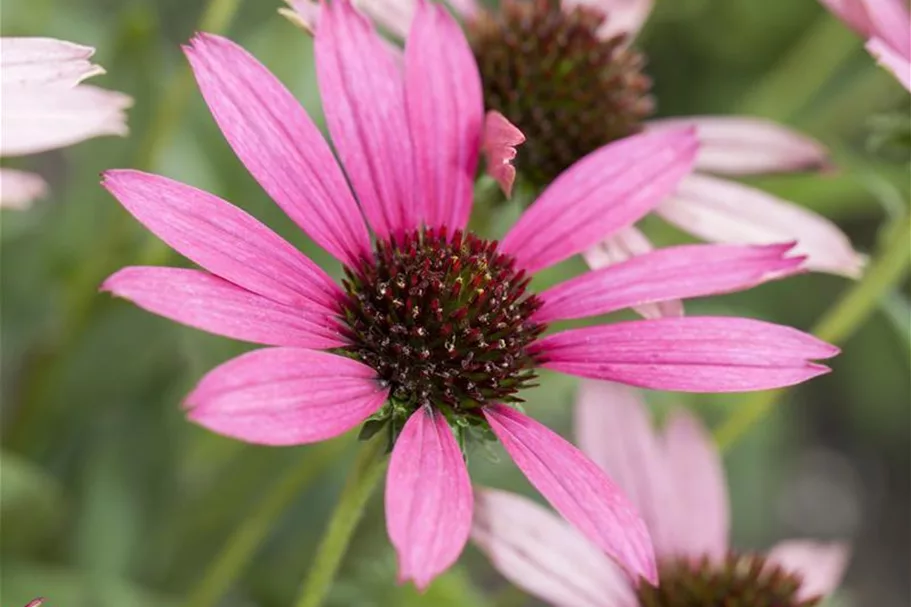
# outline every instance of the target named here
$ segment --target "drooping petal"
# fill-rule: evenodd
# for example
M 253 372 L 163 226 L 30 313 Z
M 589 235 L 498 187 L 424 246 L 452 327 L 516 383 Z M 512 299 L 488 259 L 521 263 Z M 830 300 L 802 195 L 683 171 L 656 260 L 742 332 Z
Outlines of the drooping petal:
M 360 212 L 328 145 L 303 108 L 282 83 L 244 49 L 227 39 L 209 34 L 198 34 L 184 50 L 209 109 L 236 155 L 269 195 L 313 240 L 346 265 L 352 266 L 371 252 L 369 235 Z
M 893 49 L 894 53 L 911 62 L 911 15 L 904 0 L 863 0 L 873 28 L 868 38 L 879 39 L 887 46 Z
M 866 45 L 866 49 L 877 61 L 880 65 L 892 73 L 903 87 L 911 92 L 911 60 L 902 56 L 892 47 L 879 38 L 875 38 L 868 41 Z
M 591 248 L 583 252 L 583 258 L 592 270 L 597 270 L 614 264 L 618 264 L 637 256 L 651 252 L 654 248 L 642 232 L 632 226 L 620 230 Z M 633 310 L 645 318 L 654 318 L 680 316 L 684 314 L 683 303 L 679 300 L 673 299 L 652 304 L 645 304 L 633 306 Z
M 484 488 L 476 493 L 472 539 L 488 557 L 495 568 L 512 583 L 533 595 L 554 605 L 570 605 L 578 607 L 636 607 L 637 603 L 634 592 L 622 571 L 593 544 L 587 540 L 574 528 L 554 514 L 528 499 L 515 494 Z
M 322 306 L 329 315 L 335 312 L 341 292 L 325 272 L 280 237 L 247 213 L 215 196 L 164 177 L 132 170 L 114 170 L 105 173 L 103 184 L 135 218 L 175 250 L 212 273 L 239 286 L 280 303 L 298 307 Z
M 826 7 L 849 27 L 866 39 L 880 38 L 886 46 L 891 47 L 897 55 L 911 60 L 911 18 L 902 0 L 820 0 Z
M 684 317 L 622 322 L 608 325 L 568 330 L 548 336 L 533 344 L 533 352 L 542 359 L 541 366 L 557 371 L 578 376 L 613 381 L 644 388 L 691 392 L 734 392 L 769 389 L 797 384 L 830 371 L 827 367 L 808 361 L 829 358 L 838 353 L 838 349 L 810 335 L 789 327 L 743 318 L 711 317 Z
M 510 198 L 517 171 L 512 163 L 517 154 L 516 147 L 522 144 L 526 139 L 523 133 L 504 116 L 500 112 L 494 110 L 487 112 L 482 146 L 486 163 L 486 171 L 500 186 L 506 197 Z
M 466 466 L 459 446 L 443 415 L 430 408 L 422 407 L 410 416 L 397 440 L 391 456 L 386 485 L 385 502 L 388 533 L 398 555 L 400 581 L 413 580 L 418 589 L 422 589 L 457 560 L 462 551 L 470 533 L 473 507 L 472 490 Z
M 576 401 L 574 423 L 576 442 L 582 451 L 604 470 L 618 485 L 634 505 L 645 521 L 659 558 L 672 555 L 673 525 L 677 520 L 669 510 L 675 508 L 663 447 L 654 431 L 645 404 L 637 391 L 617 383 L 587 380 L 582 380 Z
M 23 210 L 29 207 L 31 202 L 45 195 L 47 186 L 43 179 L 36 174 L 10 169 L 0 169 L 0 208 Z
M 493 431 L 511 457 L 528 479 L 565 519 L 576 527 L 592 542 L 620 564 L 636 585 L 640 576 L 653 584 L 657 582 L 656 562 L 648 530 L 632 504 L 602 470 L 568 442 L 542 425 L 510 408 L 502 405 L 484 408 L 484 414 Z
M 269 445 L 294 445 L 323 441 L 351 430 L 380 408 L 388 397 L 388 389 L 381 385 L 373 369 L 349 358 L 312 350 L 297 348 L 266 348 L 247 353 L 225 363 L 208 373 L 185 400 L 189 418 L 211 431 L 247 442 Z
M 728 539 L 730 520 L 727 486 L 720 456 L 711 438 L 697 419 L 687 412 L 680 410 L 673 413 L 664 431 L 664 443 L 666 459 L 667 480 L 673 488 L 673 494 L 664 511 L 665 520 L 674 521 L 665 527 L 672 545 L 667 547 L 670 554 L 700 559 L 705 556 L 717 562 L 723 559 L 729 548 Z
M 232 338 L 267 345 L 322 349 L 345 346 L 346 342 L 336 327 L 336 319 L 328 314 L 323 306 L 295 307 L 275 302 L 208 273 L 196 270 L 162 267 L 127 267 L 109 277 L 102 286 L 102 290 L 130 300 L 141 308 L 189 326 Z
M 734 244 L 771 244 L 796 241 L 795 255 L 807 255 L 805 267 L 812 270 L 835 273 L 854 278 L 859 277 L 866 259 L 854 250 L 848 238 L 834 223 L 819 215 L 757 189 L 726 180 L 703 175 L 690 175 L 682 181 L 676 193 L 664 201 L 656 210 L 664 219 L 701 238 L 714 242 Z
M 415 162 L 414 169 L 424 224 L 431 227 L 445 226 L 451 231 L 465 228 L 472 207 L 474 179 L 480 150 L 483 115 L 483 105 L 480 76 L 473 54 L 459 26 L 442 6 L 425 0 L 419 0 L 417 13 L 405 46 L 405 95 Z
M 0 128 L 4 136 L 0 140 L 0 156 L 15 156 L 36 153 L 67 146 L 98 136 L 127 134 L 125 109 L 132 105 L 132 99 L 120 93 L 82 84 L 74 88 L 38 86 L 24 86 L 3 84 L 0 96 L 3 100 L 2 114 L 0 118 Z
M 799 271 L 803 258 L 787 256 L 794 243 L 777 245 L 750 247 L 726 245 L 688 245 L 665 248 L 630 259 L 622 263 L 590 272 L 559 284 L 539 294 L 544 303 L 534 316 L 534 321 L 541 322 L 597 316 L 637 305 L 675 299 L 682 299 L 733 292 L 750 288 L 772 278 L 779 278 Z
M 503 239 L 500 250 L 515 257 L 519 266 L 531 273 L 557 263 L 589 248 L 613 233 L 634 223 L 649 212 L 665 197 L 675 190 L 681 178 L 691 170 L 698 145 L 692 129 L 635 135 L 607 145 L 583 158 L 559 176 L 524 214 Z
M 629 43 L 635 37 L 650 15 L 654 4 L 654 0 L 563 0 L 563 5 L 569 7 L 577 5 L 589 6 L 602 10 L 608 18 L 598 32 L 601 37 L 605 39 L 616 35 L 625 34 L 629 37 Z
M 803 580 L 797 595 L 797 600 L 806 600 L 814 597 L 827 596 L 837 589 L 841 581 L 850 556 L 850 550 L 845 543 L 826 543 L 808 540 L 790 540 L 779 543 L 771 550 L 768 556 L 769 561 L 801 576 Z
M 337 151 L 370 225 L 379 237 L 384 237 L 417 226 L 414 209 L 412 148 L 405 109 L 403 76 L 391 51 L 378 35 L 373 26 L 346 1 L 322 3 L 314 50 L 317 72 L 327 124 Z
M 56 39 L 36 37 L 1 37 L 0 43 L 0 80 L 3 86 L 10 85 L 28 86 L 39 85 L 49 86 L 72 87 L 89 77 L 104 74 L 104 69 L 88 60 L 96 52 L 94 48 Z
M 827 168 L 830 163 L 826 149 L 818 142 L 772 121 L 749 117 L 705 116 L 652 120 L 647 127 L 651 130 L 696 126 L 700 143 L 695 168 L 706 172 L 730 175 L 745 175 L 812 170 Z

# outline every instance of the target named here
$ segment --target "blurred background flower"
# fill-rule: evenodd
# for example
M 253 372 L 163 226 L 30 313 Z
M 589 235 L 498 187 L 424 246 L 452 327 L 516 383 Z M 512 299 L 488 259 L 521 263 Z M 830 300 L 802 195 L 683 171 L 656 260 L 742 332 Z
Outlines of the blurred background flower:
M 2 492 L 2 605 L 24 605 L 40 594 L 48 607 L 204 605 L 286 607 L 297 591 L 354 455 L 347 437 L 320 445 L 278 449 L 238 444 L 186 423 L 177 403 L 206 370 L 245 350 L 245 346 L 178 326 L 96 293 L 103 278 L 122 265 L 175 263 L 97 184 L 100 171 L 117 166 L 153 170 L 230 199 L 272 227 L 337 277 L 340 268 L 292 224 L 244 171 L 197 95 L 179 47 L 197 30 L 224 32 L 248 48 L 286 83 L 322 127 L 310 39 L 274 13 L 281 3 L 183 0 L 4 0 L 2 36 L 43 35 L 97 47 L 96 61 L 109 72 L 100 83 L 134 97 L 129 138 L 96 138 L 72 148 L 5 160 L 3 166 L 39 173 L 50 184 L 48 199 L 25 213 L 2 212 Z M 851 300 L 817 327 L 844 347 L 832 374 L 783 395 L 775 407 L 745 396 L 654 395 L 651 401 L 683 403 L 721 432 L 731 493 L 734 545 L 766 546 L 788 536 L 851 540 L 855 554 L 834 605 L 907 607 L 911 495 L 908 284 L 899 281 L 907 258 L 908 154 L 894 128 L 882 132 L 872 116 L 893 114 L 907 127 L 910 98 L 893 76 L 873 63 L 860 38 L 813 0 L 660 0 L 637 41 L 647 54 L 660 116 L 750 114 L 780 122 L 816 138 L 830 149 L 837 172 L 748 178 L 744 181 L 833 219 L 872 260 L 859 292 L 844 277 L 807 274 L 742 293 L 689 304 L 687 312 L 756 316 L 808 329 L 849 291 Z M 395 584 L 394 556 L 384 532 L 382 506 L 376 498 L 358 530 L 329 603 L 333 605 L 534 605 L 533 600 L 516 594 L 476 551 L 468 550 L 457 567 L 431 584 L 425 596 Z M 526 408 L 529 413 L 568 436 L 576 382 L 546 373 Z M 470 460 L 474 480 L 534 495 L 512 466 L 490 465 L 480 452 Z M 476 217 L 478 231 L 501 237 L 519 211 L 508 207 Z M 692 240 L 661 221 L 645 221 L 640 227 L 659 246 Z M 534 288 L 542 289 L 584 269 L 578 258 L 542 274 Z M 743 411 L 769 412 L 755 424 L 736 421 Z
M 70 145 L 97 136 L 127 134 L 125 109 L 133 103 L 128 96 L 81 83 L 84 79 L 104 73 L 103 68 L 88 61 L 95 49 L 61 40 L 33 37 L 5 37 L 0 40 L 0 85 L 2 89 L 2 135 L 0 139 L 0 156 L 18 156 L 37 153 Z M 4 168 L 0 173 L 0 206 L 7 208 L 25 208 L 31 201 L 45 193 L 45 183 L 38 175 Z

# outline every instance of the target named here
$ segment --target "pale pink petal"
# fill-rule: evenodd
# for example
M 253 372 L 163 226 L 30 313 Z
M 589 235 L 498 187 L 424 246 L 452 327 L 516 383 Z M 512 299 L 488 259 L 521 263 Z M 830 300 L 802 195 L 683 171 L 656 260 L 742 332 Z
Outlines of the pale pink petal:
M 418 0 L 354 0 L 354 5 L 378 25 L 400 39 L 406 38 L 415 16 Z
M 320 24 L 315 39 L 315 61 L 327 124 L 337 150 L 369 223 L 378 236 L 384 237 L 418 226 L 412 201 L 420 198 L 414 193 L 412 149 L 405 109 L 403 76 L 394 56 L 367 19 L 355 11 L 348 1 L 321 4 Z
M 659 558 L 671 555 L 675 518 L 672 510 L 675 506 L 663 448 L 654 431 L 645 404 L 636 390 L 611 382 L 582 380 L 576 402 L 574 422 L 576 441 L 581 450 L 605 471 L 625 493 L 643 518 L 650 533 Z
M 117 272 L 105 281 L 100 289 L 131 301 L 143 309 L 193 327 L 231 338 L 268 345 L 326 349 L 347 345 L 336 327 L 336 318 L 319 305 L 296 307 L 278 303 L 205 272 L 196 270 L 162 267 L 128 267 Z
M 633 505 L 601 469 L 561 437 L 535 421 L 504 405 L 484 408 L 484 414 L 493 431 L 511 457 L 528 479 L 567 521 L 579 529 L 586 537 L 620 564 L 635 584 L 641 577 L 654 584 L 657 580 L 657 569 L 649 532 Z
M 827 150 L 819 142 L 772 121 L 752 117 L 692 116 L 651 121 L 647 127 L 651 130 L 696 126 L 700 144 L 695 167 L 706 172 L 730 175 L 744 175 L 824 169 L 830 166 Z
M 43 197 L 46 193 L 47 186 L 43 179 L 36 174 L 10 169 L 0 169 L 0 208 L 22 210 L 28 208 L 33 200 Z
M 453 8 L 458 14 L 460 16 L 464 18 L 470 18 L 476 15 L 481 8 L 480 0 L 448 0 L 447 4 Z
M 836 590 L 841 582 L 850 557 L 850 549 L 846 544 L 834 542 L 829 543 L 807 540 L 789 540 L 777 544 L 770 552 L 768 556 L 769 561 L 776 564 L 789 571 L 799 574 L 803 580 L 796 600 L 807 600 L 814 597 L 827 596 Z
M 507 492 L 484 489 L 476 493 L 475 512 L 472 530 L 472 540 L 487 555 L 494 567 L 512 583 L 533 595 L 551 604 L 579 607 L 637 607 L 635 594 L 623 572 L 596 547 L 562 519 L 529 499 Z
M 189 418 L 211 431 L 251 443 L 271 445 L 293 445 L 316 442 L 337 436 L 351 430 L 381 408 L 388 395 L 388 388 L 382 386 L 373 369 L 349 358 L 312 350 L 296 348 L 267 348 L 253 351 L 228 361 L 208 373 L 185 400 Z
M 25 607 L 41 607 L 43 604 L 45 599 L 41 597 L 39 597 L 29 602 Z
M 695 236 L 714 242 L 734 244 L 770 244 L 797 241 L 793 254 L 807 256 L 805 268 L 857 278 L 861 273 L 866 259 L 854 250 L 847 236 L 831 221 L 813 212 L 757 189 L 734 182 L 704 175 L 690 175 L 681 182 L 678 191 L 658 206 L 657 211 L 663 218 Z
M 292 9 L 280 8 L 278 12 L 313 36 L 316 31 L 319 19 L 320 8 L 318 0 L 284 0 Z
M 911 61 L 903 57 L 881 39 L 875 38 L 868 41 L 866 45 L 867 50 L 877 61 L 880 65 L 892 73 L 903 87 L 911 92 Z
M 648 18 L 653 8 L 654 0 L 562 0 L 564 6 L 569 7 L 580 5 L 600 9 L 607 15 L 607 20 L 598 32 L 603 39 L 622 34 L 628 35 L 631 41 L 637 34 Z
M 386 30 L 394 36 L 403 39 L 407 36 L 415 12 L 416 0 L 351 0 L 354 6 L 372 20 L 381 28 Z M 316 32 L 319 19 L 319 0 L 284 0 L 293 10 L 279 9 L 279 12 L 301 27 L 312 35 Z M 467 4 L 471 4 L 472 0 L 460 0 Z
M 512 163 L 517 154 L 516 147 L 522 144 L 526 139 L 523 133 L 498 111 L 493 110 L 488 112 L 486 116 L 482 146 L 486 163 L 486 171 L 500 186 L 507 198 L 511 196 L 512 189 L 516 175 L 516 170 Z
M 73 87 L 86 78 L 104 73 L 104 69 L 88 60 L 95 52 L 94 48 L 56 39 L 35 37 L 1 37 L 0 45 L 0 81 L 4 85 L 38 85 L 68 87 Z
M 405 46 L 405 91 L 408 120 L 414 152 L 417 197 L 423 201 L 421 218 L 428 227 L 446 227 L 451 231 L 465 228 L 472 206 L 474 180 L 480 150 L 483 112 L 480 75 L 471 50 L 459 26 L 441 5 L 423 0 L 419 0 L 417 13 Z
M 15 156 L 36 153 L 67 146 L 98 136 L 127 134 L 125 109 L 132 105 L 131 98 L 120 93 L 82 84 L 74 88 L 49 87 L 40 85 L 24 86 L 3 84 L 0 96 L 2 107 L 0 114 L 0 130 L 4 136 L 0 140 L 0 156 Z
M 400 581 L 412 580 L 419 589 L 425 588 L 434 578 L 452 565 L 459 557 L 470 534 L 473 507 L 472 490 L 466 465 L 458 444 L 443 414 L 428 407 L 422 407 L 410 416 L 397 440 L 390 459 L 385 496 L 385 504 L 388 533 L 398 555 Z
M 720 456 L 712 438 L 698 420 L 686 411 L 678 410 L 672 414 L 664 432 L 667 479 L 673 488 L 673 493 L 664 511 L 665 520 L 671 523 L 665 527 L 672 545 L 667 547 L 669 553 L 678 556 L 689 556 L 696 560 L 706 556 L 717 562 L 724 558 L 729 548 L 728 541 L 730 518 L 726 480 Z
M 905 0 L 862 0 L 866 8 L 873 30 L 865 37 L 879 39 L 895 53 L 907 61 L 911 61 L 911 18 Z
M 691 170 L 697 148 L 696 136 L 691 129 L 637 135 L 609 144 L 590 154 L 562 173 L 524 214 L 502 240 L 501 251 L 515 257 L 519 266 L 529 272 L 534 272 L 552 265 L 589 248 L 613 233 L 632 224 L 651 211 L 664 198 L 675 190 L 681 178 Z
M 103 184 L 135 218 L 175 250 L 217 276 L 277 302 L 299 307 L 320 306 L 329 314 L 334 313 L 342 293 L 329 276 L 314 263 L 261 223 L 240 209 L 212 195 L 187 185 L 159 176 L 132 170 L 116 170 L 105 172 Z
M 596 270 L 615 264 L 621 263 L 631 258 L 651 252 L 654 248 L 642 232 L 632 226 L 620 230 L 591 248 L 583 252 L 583 257 L 591 269 Z M 683 302 L 673 299 L 656 303 L 633 306 L 633 310 L 645 318 L 654 318 L 680 316 L 684 314 Z
M 838 349 L 810 335 L 792 328 L 745 318 L 710 317 L 684 317 L 624 322 L 570 330 L 548 336 L 533 344 L 532 350 L 539 358 L 543 367 L 577 376 L 614 381 L 644 388 L 691 392 L 733 392 L 769 389 L 797 384 L 830 371 L 827 367 L 808 361 L 829 358 L 838 353 Z
M 370 238 L 360 211 L 347 185 L 343 174 L 326 142 L 303 108 L 278 79 L 244 49 L 227 39 L 208 34 L 198 34 L 184 50 L 205 100 L 227 141 L 251 174 L 284 211 L 317 243 L 346 265 L 353 266 L 362 258 L 371 256 Z
M 794 243 L 752 247 L 730 245 L 686 245 L 661 249 L 628 260 L 619 264 L 586 273 L 557 285 L 539 294 L 543 303 L 533 318 L 537 323 L 596 316 L 638 305 L 676 299 L 682 299 L 727 293 L 748 289 L 770 279 L 783 277 L 799 271 L 803 258 L 787 256 Z

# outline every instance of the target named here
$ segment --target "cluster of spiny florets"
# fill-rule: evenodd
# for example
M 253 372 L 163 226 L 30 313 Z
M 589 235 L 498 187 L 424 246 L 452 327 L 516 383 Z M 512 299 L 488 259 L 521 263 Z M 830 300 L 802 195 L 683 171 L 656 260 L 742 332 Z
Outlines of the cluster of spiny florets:
M 648 94 L 652 81 L 640 72 L 644 64 L 644 56 L 626 46 L 626 35 L 605 38 L 598 34 L 607 17 L 599 9 L 583 6 L 564 8 L 557 0 L 504 0 L 501 10 L 495 14 L 482 11 L 478 17 L 469 23 L 468 33 L 483 81 L 485 107 L 501 112 L 526 135 L 527 141 L 519 151 L 517 165 L 522 175 L 538 186 L 546 185 L 580 158 L 608 143 L 640 131 L 642 120 L 652 113 L 654 104 Z
M 526 289 L 530 280 L 523 270 L 517 270 L 513 258 L 497 252 L 497 244 L 457 230 L 450 238 L 444 229 L 420 230 L 377 242 L 373 259 L 365 260 L 357 268 L 346 268 L 345 286 L 348 296 L 343 305 L 345 332 L 352 344 L 345 350 L 376 370 L 379 377 L 391 387 L 391 398 L 408 413 L 425 404 L 442 408 L 448 416 L 473 415 L 473 410 L 488 403 L 521 401 L 515 393 L 535 379 L 534 361 L 527 349 L 546 327 L 529 319 L 541 302 Z
M 695 562 L 683 556 L 659 564 L 660 587 L 642 584 L 638 591 L 639 600 L 642 607 L 811 607 L 820 603 L 821 597 L 799 600 L 797 596 L 802 580 L 799 575 L 789 571 L 757 554 L 738 554 L 730 553 L 721 564 L 710 562 L 707 557 Z

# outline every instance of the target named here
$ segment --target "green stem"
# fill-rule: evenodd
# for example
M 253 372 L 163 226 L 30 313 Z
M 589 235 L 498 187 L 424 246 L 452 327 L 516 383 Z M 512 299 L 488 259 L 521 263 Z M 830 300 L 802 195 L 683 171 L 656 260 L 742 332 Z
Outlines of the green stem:
M 319 607 L 329 592 L 357 525 L 363 513 L 366 503 L 376 487 L 386 464 L 384 452 L 386 444 L 382 437 L 376 437 L 363 445 L 340 496 L 338 503 L 321 542 L 314 556 L 309 572 L 296 602 L 296 607 Z
M 291 503 L 314 478 L 329 468 L 346 442 L 342 440 L 335 440 L 313 448 L 303 453 L 299 463 L 291 465 L 284 476 L 280 478 L 234 532 L 196 585 L 191 589 L 183 603 L 183 607 L 207 607 L 215 605 L 250 561 L 274 524 Z
M 897 220 L 874 263 L 869 266 L 863 278 L 859 281 L 825 313 L 812 332 L 821 339 L 836 344 L 843 343 L 862 325 L 876 308 L 879 301 L 904 275 L 911 261 L 911 222 L 907 216 Z M 770 411 L 786 391 L 780 389 L 756 393 L 748 397 L 745 402 L 734 409 L 732 415 L 715 430 L 714 435 L 719 448 L 726 450 Z
M 839 21 L 828 14 L 823 14 L 813 24 L 808 33 L 790 49 L 783 59 L 758 82 L 745 96 L 736 113 L 761 115 L 775 119 L 788 120 L 817 94 L 830 78 L 860 46 L 860 39 Z

